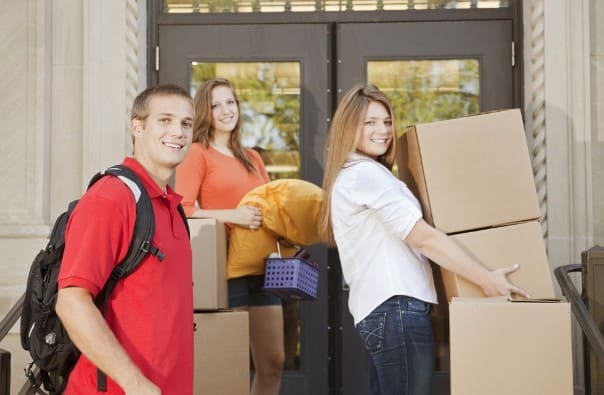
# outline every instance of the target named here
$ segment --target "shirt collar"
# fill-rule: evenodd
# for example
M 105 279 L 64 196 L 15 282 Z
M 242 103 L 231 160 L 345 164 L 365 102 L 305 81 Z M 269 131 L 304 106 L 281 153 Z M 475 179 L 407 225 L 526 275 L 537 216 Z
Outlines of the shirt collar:
M 377 163 L 374 159 L 368 156 L 358 152 L 353 152 L 349 154 L 343 167 L 347 167 L 354 164 L 359 162 L 360 161 L 369 161 Z
M 166 195 L 170 200 L 174 199 L 178 202 L 180 202 L 182 198 L 179 194 L 175 193 L 173 189 L 168 185 L 166 185 L 166 192 L 163 191 L 151 177 L 145 169 L 135 158 L 131 157 L 126 157 L 122 164 L 131 169 L 139 178 L 143 184 L 147 191 L 150 198 L 154 198 Z

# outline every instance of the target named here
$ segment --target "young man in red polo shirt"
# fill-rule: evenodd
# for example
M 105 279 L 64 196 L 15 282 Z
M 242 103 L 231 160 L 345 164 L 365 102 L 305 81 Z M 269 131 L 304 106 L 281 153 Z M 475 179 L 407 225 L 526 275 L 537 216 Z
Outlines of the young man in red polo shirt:
M 155 215 L 155 232 L 153 242 L 166 255 L 162 262 L 150 254 L 133 273 L 118 282 L 109 299 L 105 317 L 94 303 L 94 298 L 100 292 L 115 266 L 125 257 L 132 237 L 136 215 L 136 204 L 131 190 L 120 180 L 114 177 L 103 177 L 82 197 L 70 218 L 66 231 L 66 246 L 59 279 L 59 290 L 56 310 L 72 340 L 82 353 L 69 377 L 65 394 L 97 394 L 97 368 L 107 375 L 107 394 L 141 394 L 185 395 L 193 393 L 193 330 L 192 259 L 188 233 L 177 208 L 181 198 L 167 184 L 175 168 L 184 158 L 191 143 L 194 111 L 190 95 L 180 87 L 166 85 L 148 88 L 135 99 L 131 116 L 131 129 L 134 145 L 134 156 L 125 158 L 123 163 L 137 174 L 149 194 Z

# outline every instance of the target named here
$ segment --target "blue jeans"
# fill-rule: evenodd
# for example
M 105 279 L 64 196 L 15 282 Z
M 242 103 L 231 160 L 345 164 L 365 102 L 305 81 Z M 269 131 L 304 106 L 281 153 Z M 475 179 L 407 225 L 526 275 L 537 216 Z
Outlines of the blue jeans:
M 356 327 L 371 358 L 371 363 L 369 375 L 371 393 L 375 395 L 431 395 L 435 358 L 435 349 L 430 312 L 430 304 L 408 296 L 394 296 L 381 304 L 364 319 L 358 323 Z

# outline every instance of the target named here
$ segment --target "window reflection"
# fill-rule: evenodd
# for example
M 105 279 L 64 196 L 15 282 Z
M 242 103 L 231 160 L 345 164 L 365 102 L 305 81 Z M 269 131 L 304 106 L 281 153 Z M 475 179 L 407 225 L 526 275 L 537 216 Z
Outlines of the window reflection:
M 367 80 L 376 85 L 389 96 L 395 113 L 397 132 L 401 135 L 405 125 L 430 122 L 461 117 L 479 112 L 479 89 L 480 85 L 479 70 L 479 61 L 475 59 L 454 59 L 450 60 L 415 60 L 393 61 L 371 61 L 367 63 Z
M 190 91 L 193 96 L 198 86 L 204 81 L 216 77 L 227 78 L 234 84 L 241 103 L 242 131 L 242 141 L 244 146 L 255 149 L 261 154 L 271 179 L 300 178 L 300 157 L 299 153 L 300 133 L 300 64 L 296 62 L 253 62 L 217 63 L 193 62 L 191 66 L 191 82 Z
M 190 92 L 194 96 L 199 85 L 206 80 L 217 77 L 229 79 L 236 89 L 240 101 L 242 124 L 242 142 L 244 146 L 255 149 L 261 156 L 271 179 L 290 178 L 300 178 L 300 64 L 296 62 L 231 62 L 227 63 L 207 62 L 192 62 L 191 71 Z M 284 369 L 289 370 L 300 370 L 300 302 L 283 302 L 284 324 L 284 337 L 286 360 Z
M 398 136 L 403 133 L 406 125 L 430 122 L 461 117 L 479 112 L 480 84 L 479 61 L 475 59 L 452 59 L 450 60 L 415 60 L 393 61 L 371 61 L 367 63 L 367 80 L 377 86 L 387 94 L 391 101 L 395 117 Z M 438 370 L 449 370 L 447 306 L 435 305 L 432 310 L 433 331 L 436 344 L 436 365 Z M 441 281 L 439 274 L 435 270 L 435 280 Z M 392 171 L 397 176 L 398 170 L 396 164 Z

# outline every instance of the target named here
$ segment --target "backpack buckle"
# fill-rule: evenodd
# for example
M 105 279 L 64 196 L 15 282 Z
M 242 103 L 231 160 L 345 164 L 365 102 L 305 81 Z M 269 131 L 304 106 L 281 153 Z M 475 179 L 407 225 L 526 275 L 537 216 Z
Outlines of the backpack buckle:
M 142 244 L 140 248 L 141 251 L 146 254 L 147 253 L 149 252 L 149 247 L 150 249 L 151 243 L 149 241 L 145 240 Z
M 125 272 L 125 270 L 121 265 L 117 265 L 112 272 L 111 277 L 116 280 L 118 280 L 122 278 Z
M 154 256 L 161 262 L 165 258 L 165 254 L 158 248 L 154 246 L 148 241 L 144 241 L 141 246 L 141 252 L 142 250 L 145 254 L 149 253 Z

